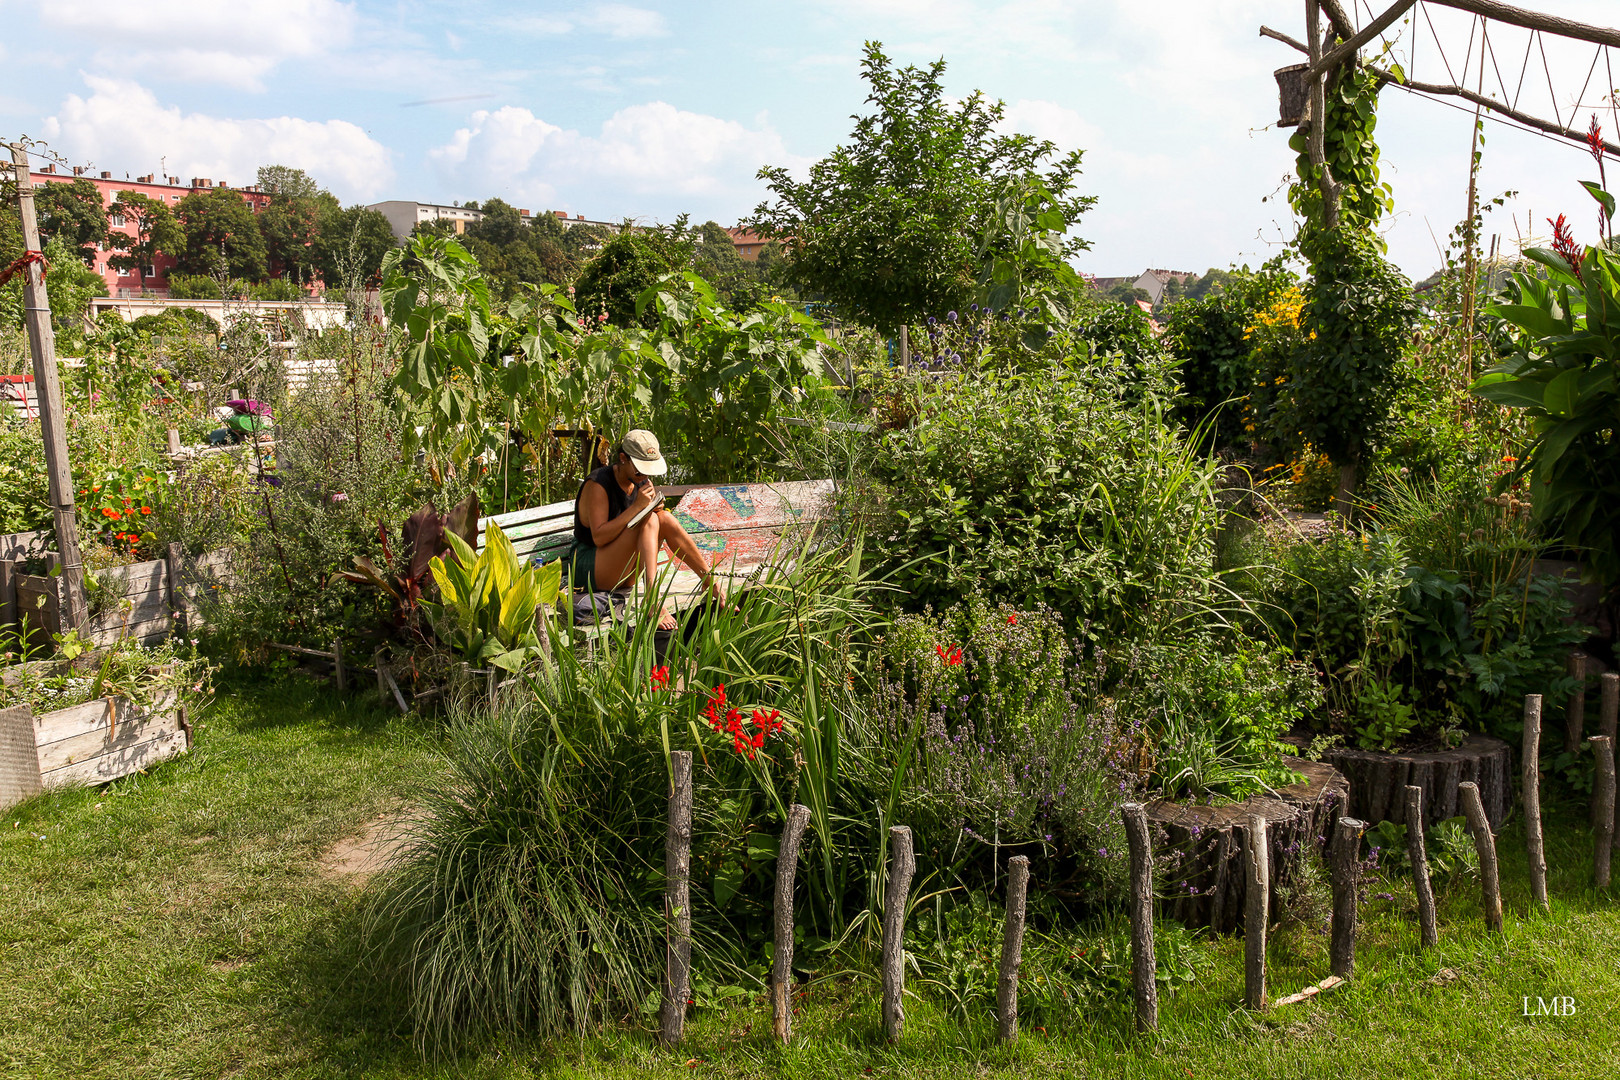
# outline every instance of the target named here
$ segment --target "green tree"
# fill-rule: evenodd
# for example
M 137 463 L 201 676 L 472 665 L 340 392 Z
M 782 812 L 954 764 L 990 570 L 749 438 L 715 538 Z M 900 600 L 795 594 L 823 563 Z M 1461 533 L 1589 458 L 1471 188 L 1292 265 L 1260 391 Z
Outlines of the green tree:
M 738 252 L 730 232 L 714 221 L 707 221 L 695 231 L 693 270 L 714 287 L 724 307 L 736 312 L 748 313 L 771 296 L 772 290 L 763 267 L 756 261 L 744 260 Z
M 605 313 L 610 324 L 626 328 L 638 325 L 650 330 L 658 325 L 655 312 L 647 311 L 637 315 L 636 299 L 665 274 L 686 268 L 691 259 L 692 244 L 685 240 L 684 219 L 672 234 L 654 230 L 626 231 L 611 239 L 596 257 L 586 264 L 575 284 L 575 306 L 582 318 L 596 318 Z
M 86 262 L 92 262 L 97 245 L 106 242 L 108 235 L 108 218 L 101 195 L 89 179 L 77 178 L 70 182 L 40 184 L 35 189 L 35 205 L 37 222 L 42 244 L 48 244 L 52 239 L 60 238 Z
M 223 270 L 232 276 L 252 281 L 261 281 L 269 274 L 266 247 L 255 214 L 240 194 L 228 188 L 213 188 L 187 195 L 176 205 L 175 214 L 185 233 L 185 245 L 177 255 L 178 268 L 182 273 L 211 275 Z
M 273 195 L 294 198 L 313 199 L 324 193 L 315 179 L 303 170 L 281 165 L 260 166 L 257 172 L 257 182 L 260 189 Z
M 173 255 L 184 247 L 184 234 L 166 202 L 137 192 L 120 191 L 110 209 L 112 214 L 121 216 L 135 228 L 135 233 L 110 232 L 110 244 L 121 253 L 110 257 L 109 262 L 119 270 L 130 271 L 153 265 L 159 252 Z
M 896 69 L 877 43 L 867 43 L 863 68 L 873 112 L 858 118 L 848 143 L 814 165 L 804 183 L 794 180 L 786 168 L 768 167 L 759 171 L 776 200 L 759 204 L 745 226 L 786 243 L 793 257 L 786 269 L 788 279 L 809 293 L 825 296 L 854 318 L 888 333 L 927 315 L 965 308 L 975 295 L 976 277 L 986 256 L 980 241 L 996 229 L 997 204 L 1012 181 L 1041 182 L 1068 225 L 1096 200 L 1071 193 L 1082 159 L 1078 150 L 1052 161 L 1058 149 L 1049 141 L 995 133 L 1005 109 L 976 92 L 954 105 L 947 100 L 942 83 L 945 61 Z M 1064 256 L 1089 246 L 1077 237 L 1062 243 Z
M 325 224 L 341 211 L 341 206 L 334 196 L 322 190 L 314 195 L 294 194 L 275 194 L 268 205 L 258 214 L 259 227 L 265 241 L 267 257 L 272 270 L 286 277 L 303 281 L 312 280 L 316 274 L 316 247 Z
M 322 219 L 319 235 L 313 246 L 315 268 L 328 287 L 358 288 L 377 277 L 386 254 L 398 246 L 390 224 L 382 213 L 357 205 L 330 213 Z

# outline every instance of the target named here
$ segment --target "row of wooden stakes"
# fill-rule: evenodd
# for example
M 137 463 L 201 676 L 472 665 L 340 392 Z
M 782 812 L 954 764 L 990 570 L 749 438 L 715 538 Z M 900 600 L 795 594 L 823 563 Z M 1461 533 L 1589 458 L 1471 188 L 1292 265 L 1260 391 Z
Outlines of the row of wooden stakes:
M 1243 857 L 1245 880 L 1245 1006 L 1255 1010 L 1302 999 L 1354 975 L 1361 843 L 1367 823 L 1345 815 L 1338 818 L 1328 845 L 1332 902 L 1329 978 L 1302 993 L 1274 1002 L 1268 996 L 1266 955 L 1271 883 L 1266 817 L 1256 814 L 1248 818 Z M 659 1037 L 666 1046 L 680 1042 L 690 998 L 690 856 L 693 795 L 691 751 L 674 751 L 666 844 L 666 967 L 663 981 Z M 1158 994 L 1155 976 L 1153 848 L 1145 806 L 1126 802 L 1121 809 L 1130 851 L 1130 914 L 1135 1021 L 1139 1031 L 1157 1029 Z M 898 1040 L 904 1031 L 904 921 L 915 863 L 912 833 L 905 825 L 889 829 L 890 857 L 882 926 L 881 976 L 882 1020 L 887 1039 Z M 811 810 L 797 803 L 791 807 L 779 845 L 774 902 L 774 953 L 770 984 L 773 1036 L 785 1045 L 791 1036 L 794 885 L 800 844 Z M 1003 944 L 998 973 L 996 1015 L 1000 1040 L 1016 1041 L 1019 971 L 1029 873 L 1029 858 L 1018 855 L 1009 860 Z M 1542 697 L 1530 694 L 1525 700 L 1522 787 L 1533 901 L 1545 910 L 1548 906 L 1545 853 L 1541 823 L 1539 763 Z M 1594 749 L 1597 769 L 1593 805 L 1596 839 L 1594 878 L 1599 889 L 1609 887 L 1615 822 L 1616 774 L 1613 736 L 1599 735 L 1586 740 Z M 1501 931 L 1503 914 L 1495 839 L 1476 783 L 1459 784 L 1462 807 L 1479 857 L 1484 916 L 1488 929 Z M 1407 845 L 1417 896 L 1421 946 L 1436 946 L 1439 932 L 1423 832 L 1423 788 L 1405 786 Z

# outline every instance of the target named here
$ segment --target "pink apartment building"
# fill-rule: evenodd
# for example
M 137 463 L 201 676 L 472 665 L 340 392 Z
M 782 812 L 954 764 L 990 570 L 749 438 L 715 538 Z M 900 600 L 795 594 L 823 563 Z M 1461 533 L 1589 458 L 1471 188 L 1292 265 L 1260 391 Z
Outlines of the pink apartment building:
M 121 192 L 135 192 L 166 203 L 172 208 L 183 197 L 194 192 L 217 187 L 229 187 L 224 181 L 216 182 L 208 178 L 192 178 L 188 186 L 177 177 L 140 176 L 134 179 L 113 180 L 111 172 L 104 171 L 94 174 L 85 169 L 76 167 L 69 172 L 59 172 L 55 165 L 46 165 L 41 170 L 31 171 L 34 185 L 88 179 L 93 183 L 102 197 L 104 206 L 110 208 Z M 94 268 L 106 282 L 109 296 L 117 298 L 140 297 L 144 292 L 166 298 L 168 291 L 167 275 L 176 260 L 160 252 L 156 265 L 125 271 L 114 268 L 108 260 L 118 252 L 102 243 L 95 253 Z M 270 195 L 255 186 L 236 189 L 256 214 L 270 202 Z M 109 211 L 109 230 L 134 236 L 135 226 Z

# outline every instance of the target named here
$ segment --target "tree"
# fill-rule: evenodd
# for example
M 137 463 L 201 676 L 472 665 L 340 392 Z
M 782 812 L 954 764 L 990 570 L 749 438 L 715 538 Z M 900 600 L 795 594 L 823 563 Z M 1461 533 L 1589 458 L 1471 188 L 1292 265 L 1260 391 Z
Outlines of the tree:
M 481 207 L 483 218 L 468 225 L 465 235 L 470 239 L 477 239 L 501 249 L 517 244 L 522 244 L 527 240 L 529 227 L 525 222 L 519 210 L 499 198 L 490 198 Z
M 354 205 L 330 214 L 322 220 L 319 236 L 314 245 L 314 266 L 328 287 L 359 288 L 376 278 L 381 268 L 384 256 L 398 245 L 387 218 L 381 212 Z
M 135 233 L 109 232 L 110 244 L 122 253 L 111 256 L 108 261 L 117 269 L 129 271 L 153 265 L 159 252 L 174 254 L 184 247 L 184 234 L 165 202 L 137 192 L 120 191 L 110 209 L 113 215 L 121 216 L 135 228 Z
M 649 310 L 637 318 L 636 298 L 665 274 L 686 268 L 691 258 L 691 244 L 684 241 L 684 220 L 680 231 L 672 235 L 654 230 L 623 232 L 608 242 L 597 256 L 585 266 L 575 284 L 575 306 L 582 318 L 595 318 L 604 313 L 612 325 L 626 328 L 638 325 L 651 330 L 658 325 L 657 314 Z
M 260 166 L 257 172 L 257 181 L 260 189 L 273 195 L 295 198 L 313 199 L 324 193 L 318 183 L 304 170 L 281 165 Z
M 231 276 L 253 281 L 263 280 L 268 274 L 266 246 L 254 214 L 240 194 L 228 188 L 213 188 L 187 195 L 176 205 L 175 213 L 185 233 L 185 245 L 177 255 L 178 269 L 183 273 L 213 275 L 222 269 Z
M 735 312 L 748 313 L 771 295 L 771 289 L 765 273 L 769 263 L 764 266 L 743 259 L 738 253 L 730 232 L 715 222 L 707 221 L 696 230 L 693 266 L 695 272 L 714 287 L 725 307 Z
M 93 260 L 96 246 L 107 241 L 109 221 L 100 193 L 90 180 L 79 178 L 67 183 L 44 183 L 35 188 L 35 205 L 41 244 L 48 244 L 52 239 L 61 238 L 69 248 L 76 249 L 81 259 L 87 263 Z
M 335 197 L 321 190 L 314 195 L 294 194 L 275 194 L 258 216 L 259 227 L 265 241 L 266 251 L 272 270 L 286 277 L 304 281 L 312 280 L 316 273 L 315 249 L 325 223 L 342 210 Z
M 813 166 L 805 183 L 796 182 L 785 167 L 769 167 L 759 171 L 777 201 L 761 203 L 744 225 L 789 247 L 788 279 L 808 292 L 825 296 L 854 318 L 887 332 L 928 315 L 967 307 L 985 256 L 981 242 L 995 227 L 996 204 L 1012 181 L 1041 182 L 1069 226 L 1096 200 L 1071 193 L 1082 155 L 1078 150 L 1052 161 L 1058 150 L 1050 141 L 994 133 L 1005 110 L 976 92 L 954 105 L 946 99 L 942 83 L 945 62 L 896 69 L 877 43 L 867 43 L 863 68 L 873 112 L 857 118 L 850 141 Z M 1062 242 L 1063 256 L 1089 246 L 1077 237 Z

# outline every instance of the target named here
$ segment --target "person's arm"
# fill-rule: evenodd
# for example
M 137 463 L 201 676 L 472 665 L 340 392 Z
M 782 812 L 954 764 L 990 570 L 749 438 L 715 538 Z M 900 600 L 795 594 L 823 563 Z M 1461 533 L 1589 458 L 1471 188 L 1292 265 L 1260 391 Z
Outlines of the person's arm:
M 650 481 L 644 481 L 637 491 L 626 510 L 618 516 L 610 519 L 608 515 L 608 493 L 599 483 L 587 482 L 580 497 L 580 521 L 590 529 L 594 545 L 599 548 L 606 547 L 621 536 L 634 514 L 652 501 L 653 489 Z

